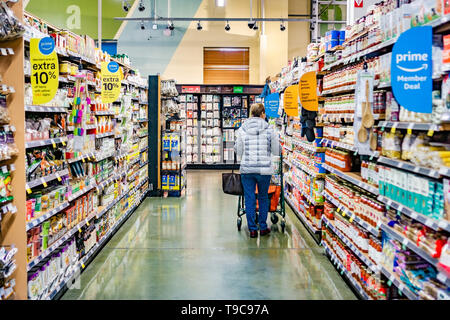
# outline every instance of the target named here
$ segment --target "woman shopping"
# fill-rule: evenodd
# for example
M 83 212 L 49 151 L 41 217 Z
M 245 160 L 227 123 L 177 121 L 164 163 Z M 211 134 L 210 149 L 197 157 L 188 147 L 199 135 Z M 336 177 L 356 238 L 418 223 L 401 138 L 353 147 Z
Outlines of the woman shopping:
M 251 238 L 257 237 L 257 226 L 255 221 L 256 199 L 256 185 L 258 188 L 259 220 L 260 235 L 263 236 L 271 233 L 266 223 L 269 207 L 269 201 L 268 192 L 272 174 L 273 174 L 272 155 L 277 156 L 280 154 L 280 146 L 278 134 L 269 125 L 265 120 L 265 109 L 263 104 L 252 104 L 250 111 L 250 117 L 237 132 L 237 137 L 235 147 L 236 154 L 241 157 L 240 168 L 241 179 L 244 192 L 245 203 L 246 209 L 247 223 Z

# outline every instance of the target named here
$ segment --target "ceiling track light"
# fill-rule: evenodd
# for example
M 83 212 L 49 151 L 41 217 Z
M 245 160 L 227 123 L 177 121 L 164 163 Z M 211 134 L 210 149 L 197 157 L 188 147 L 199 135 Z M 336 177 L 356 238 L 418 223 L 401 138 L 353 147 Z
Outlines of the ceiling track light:
M 172 31 L 173 30 L 175 29 L 173 22 L 169 22 L 168 25 L 168 29 Z
M 141 30 L 145 30 L 145 26 L 144 21 L 141 21 L 141 25 L 140 26 Z
M 128 1 L 127 0 L 123 0 L 122 2 L 123 10 L 126 12 L 128 12 L 131 6 L 130 5 Z
M 286 25 L 285 27 L 284 21 L 281 21 L 280 28 L 281 31 L 285 31 L 286 29 Z
M 254 30 L 258 30 L 258 26 L 256 22 L 255 23 L 252 29 Z
M 225 27 L 226 32 L 227 31 L 230 31 L 231 28 L 228 21 L 227 22 L 227 23 Z
M 139 5 L 138 10 L 141 12 L 145 10 L 145 6 L 144 5 L 143 0 L 140 0 L 140 1 Z
M 198 21 L 197 26 L 197 30 L 200 31 L 202 30 L 202 27 L 200 21 Z

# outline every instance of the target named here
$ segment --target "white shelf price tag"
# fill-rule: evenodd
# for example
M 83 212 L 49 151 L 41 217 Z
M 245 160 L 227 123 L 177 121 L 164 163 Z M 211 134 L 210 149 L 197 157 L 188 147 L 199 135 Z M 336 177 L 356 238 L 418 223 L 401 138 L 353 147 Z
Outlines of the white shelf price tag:
M 404 238 L 402 242 L 403 245 L 407 246 L 409 242 L 409 240 L 405 238 Z
M 438 226 L 443 229 L 447 227 L 448 223 L 446 221 L 442 220 L 440 222 L 439 220 Z

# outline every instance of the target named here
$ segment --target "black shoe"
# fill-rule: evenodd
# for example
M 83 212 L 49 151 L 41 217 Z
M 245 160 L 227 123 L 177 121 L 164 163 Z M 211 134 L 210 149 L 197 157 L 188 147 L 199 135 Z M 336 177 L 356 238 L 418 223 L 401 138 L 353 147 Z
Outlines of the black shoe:
M 271 230 L 268 228 L 264 230 L 262 230 L 260 231 L 260 235 L 263 236 L 270 234 Z
M 250 231 L 250 238 L 256 238 L 257 236 L 257 231 Z

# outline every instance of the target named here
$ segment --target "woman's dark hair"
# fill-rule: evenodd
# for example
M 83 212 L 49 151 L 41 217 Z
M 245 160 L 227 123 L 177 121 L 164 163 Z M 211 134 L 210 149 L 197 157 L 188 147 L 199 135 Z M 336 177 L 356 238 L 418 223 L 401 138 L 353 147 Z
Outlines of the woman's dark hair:
M 265 114 L 265 108 L 263 104 L 259 103 L 251 105 L 250 112 L 251 116 L 254 117 L 260 117 L 264 112 Z

